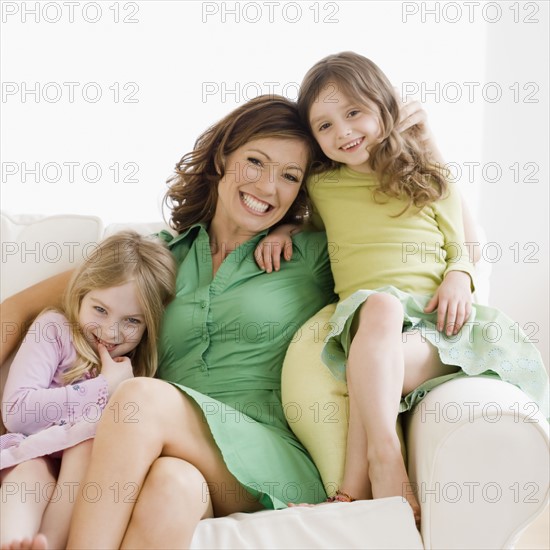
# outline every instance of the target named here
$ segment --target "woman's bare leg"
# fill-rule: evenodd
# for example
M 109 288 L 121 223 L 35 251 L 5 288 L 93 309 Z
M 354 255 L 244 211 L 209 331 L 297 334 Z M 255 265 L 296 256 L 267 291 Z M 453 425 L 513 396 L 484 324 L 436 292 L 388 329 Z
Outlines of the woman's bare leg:
M 91 439 L 67 449 L 63 452 L 56 490 L 52 496 L 52 498 L 45 511 L 40 529 L 40 532 L 46 537 L 49 548 L 65 548 L 69 531 L 69 527 L 76 497 L 90 459 L 93 441 Z
M 40 457 L 22 463 L 2 473 L 2 485 L 0 489 L 0 514 L 2 525 L 0 537 L 0 544 L 4 547 L 9 548 L 11 543 L 26 541 L 27 546 L 19 544 L 23 548 L 29 548 L 39 529 L 45 509 L 55 486 L 57 472 L 57 468 L 53 460 L 46 457 Z
M 121 548 L 135 550 L 139 549 L 188 548 L 191 542 L 192 535 L 199 521 L 204 518 L 213 516 L 213 510 L 206 480 L 197 468 L 183 460 L 170 457 L 161 457 L 154 462 L 147 476 L 132 514 Z
M 93 449 L 90 467 L 85 477 L 83 486 L 93 485 L 99 498 L 94 502 L 80 492 L 76 503 L 67 548 L 117 548 L 121 545 L 137 499 L 133 497 L 121 498 L 133 490 L 136 495 L 141 491 L 150 468 L 158 457 L 168 456 L 185 460 L 199 469 L 209 484 L 215 516 L 222 516 L 237 511 L 253 511 L 261 508 L 260 504 L 245 490 L 228 470 L 201 411 L 194 401 L 173 386 L 160 380 L 139 377 L 123 382 L 112 397 L 99 423 Z M 116 419 L 113 411 L 119 411 L 120 415 Z M 119 498 L 114 498 L 117 487 L 119 492 Z

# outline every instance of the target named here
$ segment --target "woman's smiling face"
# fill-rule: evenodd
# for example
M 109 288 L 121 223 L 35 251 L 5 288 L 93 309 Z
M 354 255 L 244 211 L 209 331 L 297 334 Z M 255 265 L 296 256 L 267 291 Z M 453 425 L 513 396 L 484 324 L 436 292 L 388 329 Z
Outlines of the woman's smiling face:
M 306 144 L 296 139 L 280 138 L 262 138 L 250 141 L 236 150 L 227 157 L 225 165 L 225 173 L 218 186 L 218 199 L 213 221 L 217 224 L 221 224 L 231 232 L 245 233 L 253 236 L 265 229 L 269 228 L 282 219 L 298 195 L 306 171 L 308 159 L 308 150 Z

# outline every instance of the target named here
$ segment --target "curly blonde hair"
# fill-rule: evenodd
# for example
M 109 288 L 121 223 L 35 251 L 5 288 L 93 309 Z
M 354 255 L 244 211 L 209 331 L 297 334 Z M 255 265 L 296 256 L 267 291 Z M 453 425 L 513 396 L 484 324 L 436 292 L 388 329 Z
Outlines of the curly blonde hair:
M 175 289 L 176 265 L 174 257 L 161 241 L 155 238 L 141 235 L 134 231 L 119 231 L 101 242 L 91 255 L 76 269 L 64 294 L 62 306 L 60 310 L 68 319 L 71 332 L 72 341 L 77 353 L 77 359 L 74 365 L 64 373 L 63 378 L 66 385 L 83 378 L 87 373 L 98 374 L 101 370 L 101 361 L 86 339 L 79 324 L 79 313 L 83 298 L 92 290 L 118 286 L 131 280 L 135 283 L 140 304 L 143 312 L 146 329 L 142 338 L 130 355 L 134 376 L 153 376 L 158 368 L 157 344 L 162 316 L 166 306 L 174 296 Z
M 448 182 L 445 171 L 430 158 L 430 152 L 420 138 L 418 128 L 414 126 L 402 134 L 397 128 L 400 112 L 399 104 L 390 81 L 376 64 L 367 58 L 353 52 L 342 52 L 325 57 L 314 65 L 306 74 L 301 85 L 298 101 L 298 108 L 301 116 L 311 129 L 309 118 L 310 109 L 322 91 L 328 88 L 336 88 L 358 104 L 378 113 L 381 135 L 381 139 L 371 148 L 368 160 L 369 165 L 378 178 L 377 192 L 390 197 L 406 198 L 408 203 L 400 215 L 413 205 L 419 209 L 444 197 L 448 188 Z M 321 154 L 316 172 L 330 170 L 338 167 L 338 163 Z

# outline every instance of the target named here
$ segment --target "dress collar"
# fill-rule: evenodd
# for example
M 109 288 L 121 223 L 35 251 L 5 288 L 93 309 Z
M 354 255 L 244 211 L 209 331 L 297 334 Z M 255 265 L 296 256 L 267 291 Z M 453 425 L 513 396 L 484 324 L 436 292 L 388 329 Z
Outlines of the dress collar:
M 187 237 L 191 235 L 195 238 L 202 231 L 207 232 L 208 224 L 204 222 L 200 222 L 194 224 L 186 229 L 181 233 L 173 237 L 173 238 L 168 244 L 169 249 L 182 241 L 187 240 Z M 248 243 L 252 243 L 257 242 L 268 234 L 269 228 L 261 231 L 254 236 L 250 239 L 242 244 L 241 246 Z

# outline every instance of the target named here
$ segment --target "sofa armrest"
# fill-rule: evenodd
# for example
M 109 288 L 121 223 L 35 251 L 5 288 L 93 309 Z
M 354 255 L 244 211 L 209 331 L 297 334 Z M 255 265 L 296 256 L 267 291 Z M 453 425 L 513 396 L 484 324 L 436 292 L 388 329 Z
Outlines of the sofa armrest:
M 533 402 L 517 387 L 489 376 L 454 379 L 432 390 L 408 416 L 405 423 L 410 478 L 417 491 L 422 510 L 422 535 L 426 549 L 511 548 L 521 533 L 547 506 L 549 491 L 549 445 L 548 424 Z

